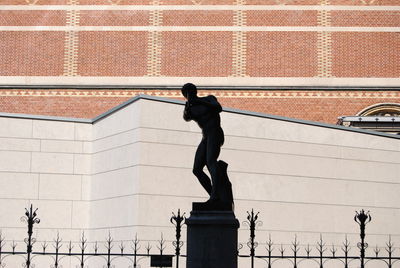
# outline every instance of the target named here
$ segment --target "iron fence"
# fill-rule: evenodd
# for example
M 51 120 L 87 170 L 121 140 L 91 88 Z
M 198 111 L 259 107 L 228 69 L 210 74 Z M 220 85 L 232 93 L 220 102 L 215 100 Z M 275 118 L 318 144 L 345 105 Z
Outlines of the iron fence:
M 250 264 L 245 266 L 255 268 L 255 260 L 265 261 L 262 267 L 269 268 L 278 267 L 277 261 L 285 260 L 290 263 L 286 268 L 298 268 L 300 263 L 306 260 L 312 260 L 320 268 L 326 267 L 327 263 L 334 260 L 338 261 L 340 265 L 334 267 L 343 268 L 350 268 L 350 264 L 356 262 L 357 267 L 366 268 L 368 263 L 374 260 L 382 262 L 386 268 L 394 268 L 394 264 L 399 263 L 400 257 L 394 256 L 395 248 L 390 237 L 384 248 L 386 253 L 381 255 L 381 250 L 377 247 L 373 249 L 373 254 L 369 256 L 365 255 L 368 245 L 365 241 L 366 234 L 365 227 L 373 219 L 369 213 L 363 210 L 355 213 L 354 220 L 359 226 L 360 241 L 356 244 L 360 254 L 354 255 L 350 254 L 350 243 L 346 237 L 342 245 L 339 249 L 333 245 L 329 249 L 321 236 L 315 247 L 317 254 L 313 254 L 310 245 L 301 247 L 296 235 L 290 247 L 276 246 L 269 236 L 263 251 L 267 254 L 261 255 L 255 253 L 259 245 L 256 239 L 257 226 L 259 225 L 259 214 L 251 210 L 247 216 L 247 220 L 243 223 L 248 226 L 249 234 L 247 245 L 248 250 L 246 255 L 243 244 L 238 245 L 238 258 L 249 259 Z M 148 242 L 140 254 L 141 245 L 137 235 L 131 240 L 129 249 L 125 242 L 115 242 L 109 233 L 108 238 L 103 243 L 105 251 L 99 250 L 99 243 L 95 242 L 92 248 L 88 248 L 89 243 L 83 232 L 80 238 L 78 248 L 75 248 L 71 241 L 64 243 L 58 234 L 51 244 L 44 242 L 40 246 L 35 246 L 40 251 L 34 251 L 33 247 L 37 242 L 33 236 L 34 226 L 40 223 L 36 209 L 31 205 L 26 211 L 23 220 L 27 225 L 27 236 L 24 240 L 26 250 L 17 250 L 17 243 L 13 242 L 6 243 L 5 237 L 0 233 L 0 268 L 11 267 L 6 265 L 6 260 L 12 256 L 19 256 L 24 258 L 23 267 L 34 268 L 33 260 L 39 256 L 48 256 L 52 263 L 49 267 L 54 268 L 61 268 L 61 260 L 68 258 L 74 258 L 78 261 L 77 268 L 88 268 L 89 259 L 93 257 L 101 258 L 103 264 L 99 267 L 113 268 L 118 258 L 123 258 L 129 261 L 130 265 L 120 267 L 138 268 L 140 264 L 154 256 L 151 252 L 152 246 Z M 179 268 L 180 258 L 187 257 L 180 252 L 184 244 L 181 240 L 182 227 L 185 223 L 185 213 L 181 214 L 180 209 L 176 214 L 172 213 L 170 221 L 175 227 L 175 237 L 171 244 L 174 254 L 165 254 L 167 243 L 163 236 L 156 242 L 157 256 L 174 257 L 174 267 Z M 42 264 L 39 268 L 45 268 Z

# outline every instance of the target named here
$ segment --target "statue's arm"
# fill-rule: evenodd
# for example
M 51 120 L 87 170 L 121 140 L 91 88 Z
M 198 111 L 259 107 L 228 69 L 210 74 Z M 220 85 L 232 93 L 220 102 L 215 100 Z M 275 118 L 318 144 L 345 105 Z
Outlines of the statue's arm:
M 183 112 L 183 117 L 185 121 L 189 121 L 192 120 L 192 119 L 189 108 L 189 104 L 187 101 L 185 104 L 184 114 Z
M 208 107 L 213 109 L 214 110 L 219 113 L 222 111 L 222 107 L 219 102 L 218 102 L 216 97 L 212 95 L 211 95 L 204 98 L 200 98 L 196 99 L 196 102 L 200 104 L 202 104 Z

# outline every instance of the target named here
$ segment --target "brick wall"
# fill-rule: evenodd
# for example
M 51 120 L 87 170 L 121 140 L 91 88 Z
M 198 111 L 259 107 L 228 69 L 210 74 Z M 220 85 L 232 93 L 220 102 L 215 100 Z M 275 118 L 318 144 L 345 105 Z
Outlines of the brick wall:
M 204 95 L 212 94 L 216 95 L 223 106 L 243 110 L 265 113 L 294 118 L 336 124 L 338 116 L 349 115 L 354 115 L 368 106 L 379 103 L 400 103 L 400 91 L 394 91 L 319 91 L 298 91 L 264 90 L 260 91 L 250 90 L 243 91 L 223 90 L 201 90 L 199 94 Z M 82 118 L 92 118 L 139 94 L 144 94 L 182 100 L 180 90 L 66 90 L 0 90 L 0 112 L 45 115 Z
M 12 77 L 31 76 L 60 77 L 70 76 L 79 77 L 203 77 L 220 78 L 233 77 L 250 78 L 355 78 L 398 78 L 400 74 L 399 51 L 400 41 L 397 27 L 400 27 L 399 1 L 394 0 L 167 0 L 5 0 L 0 3 L 6 10 L 0 10 L 0 56 L 3 60 L 0 75 Z M 331 7 L 340 6 L 339 10 Z

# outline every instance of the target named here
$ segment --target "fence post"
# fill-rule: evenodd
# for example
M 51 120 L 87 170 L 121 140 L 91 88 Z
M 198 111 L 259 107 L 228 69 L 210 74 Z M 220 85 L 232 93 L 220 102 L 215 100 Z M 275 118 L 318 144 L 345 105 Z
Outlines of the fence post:
M 26 218 L 24 217 L 20 220 L 22 220 L 28 223 L 28 237 L 24 239 L 25 244 L 26 242 L 27 247 L 27 251 L 26 268 L 30 268 L 31 262 L 31 256 L 33 244 L 36 242 L 36 238 L 32 238 L 34 224 L 36 224 L 40 223 L 40 219 L 38 217 L 37 219 L 37 214 L 36 212 L 38 209 L 33 210 L 33 206 L 32 203 L 29 210 L 25 208 L 26 212 L 25 213 Z
M 134 264 L 133 264 L 134 266 L 132 267 L 137 268 L 137 253 L 140 248 L 139 245 L 139 241 L 137 237 L 137 233 L 135 236 L 135 239 L 133 241 L 133 247 L 132 247 L 134 251 Z
M 80 259 L 81 263 L 80 264 L 80 268 L 84 268 L 85 256 L 85 251 L 87 246 L 86 242 L 87 244 L 87 238 L 86 240 L 85 235 L 83 231 L 80 243 L 80 247 L 81 251 Z
M 183 245 L 183 243 L 184 242 L 180 241 L 181 235 L 181 229 L 183 225 L 185 220 L 184 213 L 181 216 L 180 213 L 180 209 L 178 209 L 178 212 L 176 216 L 174 213 L 172 213 L 173 215 L 170 220 L 170 221 L 176 228 L 176 240 L 172 242 L 174 247 L 175 247 L 176 263 L 176 268 L 179 268 L 179 262 L 180 250 Z
M 365 230 L 366 224 L 370 222 L 371 221 L 371 217 L 368 210 L 366 213 L 363 209 L 359 212 L 356 211 L 356 214 L 354 220 L 359 224 L 360 228 L 360 234 L 361 242 L 358 243 L 357 246 L 360 250 L 360 254 L 361 268 L 365 268 L 365 250 L 368 246 L 368 245 L 365 241 Z
M 257 241 L 256 243 L 255 240 L 255 228 L 258 223 L 258 216 L 259 212 L 258 211 L 255 215 L 253 208 L 250 214 L 250 212 L 246 212 L 248 213 L 247 220 L 249 221 L 245 222 L 250 228 L 250 237 L 248 242 L 247 245 L 248 246 L 250 250 L 251 264 L 251 268 L 254 268 L 254 261 L 255 253 L 255 249 L 258 245 Z
M 5 244 L 4 241 L 4 236 L 3 238 L 2 233 L 0 229 L 0 267 L 3 267 L 2 258 L 2 251 Z

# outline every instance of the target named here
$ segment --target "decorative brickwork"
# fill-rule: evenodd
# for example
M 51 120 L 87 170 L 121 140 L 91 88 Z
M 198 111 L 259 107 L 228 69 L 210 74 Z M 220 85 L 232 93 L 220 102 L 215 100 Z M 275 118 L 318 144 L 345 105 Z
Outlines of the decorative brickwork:
M 242 77 L 246 76 L 246 61 L 247 43 L 247 36 L 246 32 L 241 31 L 233 32 L 232 59 L 232 76 L 237 77 Z M 234 26 L 240 26 L 238 27 L 246 26 L 246 12 L 242 10 L 237 10 L 234 14 L 234 20 L 233 18 Z M 247 0 L 237 0 L 236 3 L 239 6 L 245 5 Z
M 0 35 L 4 37 L 0 50 L 3 61 L 7 61 L 6 68 L 0 71 L 5 78 L 3 83 L 18 84 L 22 81 L 40 81 L 44 76 L 43 83 L 77 84 L 98 82 L 112 84 L 120 84 L 124 81 L 135 81 L 148 85 L 153 77 L 155 82 L 150 85 L 173 84 L 178 78 L 187 77 L 196 79 L 205 85 L 265 85 L 352 85 L 375 86 L 382 83 L 387 86 L 400 86 L 396 79 L 400 76 L 399 52 L 400 2 L 396 0 L 148 0 L 2 0 L 0 14 Z M 29 43 L 31 37 L 63 35 L 62 46 L 58 47 L 60 40 L 47 40 L 34 46 Z M 54 52 L 49 52 L 46 46 L 54 47 Z M 17 35 L 16 40 L 6 39 Z M 17 44 L 23 40 L 28 44 Z M 34 76 L 25 80 L 24 76 Z
M 151 31 L 147 34 L 149 35 L 148 40 L 147 51 L 147 76 L 161 76 L 161 63 L 162 41 L 162 32 L 156 31 Z M 163 15 L 163 11 L 157 10 L 153 10 L 150 14 L 150 25 L 154 26 L 158 26 L 162 25 Z M 151 5 L 160 5 L 162 1 L 158 0 L 153 0 Z
M 318 68 L 318 72 L 317 77 L 332 77 L 332 43 L 331 32 L 318 32 L 317 41 L 317 48 Z M 322 27 L 331 27 L 331 11 L 327 10 L 318 10 L 318 25 Z M 330 0 L 321 0 L 321 5 L 329 5 Z
M 31 5 L 35 5 L 38 1 L 39 0 L 25 0 L 27 4 Z
M 238 109 L 265 113 L 307 120 L 324 122 L 334 124 L 338 121 L 336 117 L 354 115 L 365 108 L 377 103 L 400 103 L 400 91 L 394 91 L 310 91 L 304 90 L 300 91 L 258 90 L 200 90 L 202 96 L 211 94 L 216 95 L 223 106 Z M 179 90 L 89 90 L 66 90 L 0 90 L 0 112 L 31 114 L 84 118 L 92 118 L 106 111 L 139 94 L 144 94 L 183 100 Z
M 332 40 L 331 33 L 329 32 L 318 32 L 317 54 L 318 60 L 318 77 L 332 77 Z
M 78 32 L 74 31 L 67 31 L 65 34 L 65 43 L 64 66 L 64 71 L 63 76 L 74 76 L 78 75 L 78 55 L 79 37 Z M 68 10 L 67 13 L 66 26 L 75 26 L 79 25 L 80 15 L 80 10 Z M 69 0 L 69 4 L 74 5 L 80 4 L 78 0 Z
M 331 5 L 335 5 L 352 6 L 356 5 L 363 6 L 367 5 L 372 6 L 399 6 L 400 2 L 397 0 L 331 0 Z M 299 5 L 301 6 L 306 5 L 318 5 L 321 0 L 247 0 L 247 5 Z M 79 5 L 119 5 L 123 6 L 128 5 L 151 5 L 152 0 L 81 0 Z M 167 1 L 163 1 L 162 5 L 235 5 L 237 0 L 169 0 Z M 2 0 L 1 5 L 66 5 L 69 0 Z

